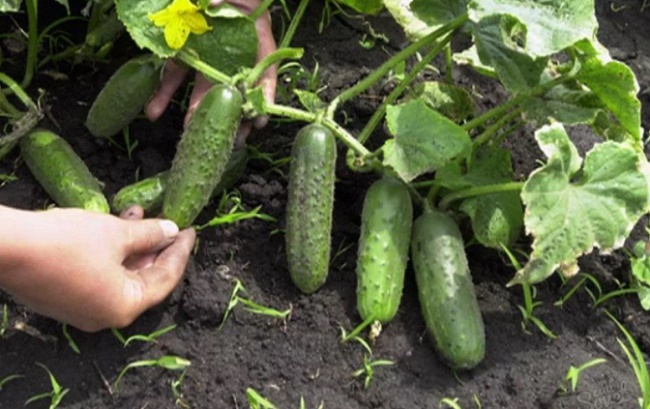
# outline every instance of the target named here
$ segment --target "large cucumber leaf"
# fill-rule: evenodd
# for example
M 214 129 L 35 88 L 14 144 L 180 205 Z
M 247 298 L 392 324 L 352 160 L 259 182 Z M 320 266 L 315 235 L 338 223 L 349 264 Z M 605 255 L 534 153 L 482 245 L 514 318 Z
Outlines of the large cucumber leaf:
M 593 92 L 579 88 L 570 88 L 564 85 L 559 85 L 554 87 L 543 95 L 531 98 L 525 102 L 523 107 L 525 114 L 527 120 L 539 126 L 545 125 L 550 121 L 557 121 L 567 125 L 587 124 L 590 125 L 596 121 L 597 115 L 606 108 L 601 101 Z
M 535 283 L 543 280 L 559 268 L 565 275 L 577 272 L 577 259 L 580 255 L 591 252 L 595 246 L 605 253 L 621 247 L 638 219 L 648 211 L 650 174 L 647 160 L 628 144 L 609 141 L 596 145 L 586 156 L 583 163 L 562 125 L 555 123 L 544 127 L 536 132 L 536 138 L 542 150 L 548 158 L 547 163 L 532 173 L 522 189 L 521 197 L 526 206 L 525 221 L 526 230 L 533 236 L 533 250 L 529 261 L 514 277 L 510 284 L 525 282 Z
M 383 147 L 384 159 L 384 164 L 393 168 L 404 181 L 409 182 L 421 174 L 431 172 L 443 166 L 450 160 L 468 151 L 471 144 L 469 137 L 464 129 L 444 116 L 428 107 L 426 103 L 418 98 L 399 105 L 388 106 L 386 117 L 389 131 L 395 138 L 387 140 Z
M 525 27 L 523 47 L 531 57 L 545 57 L 559 52 L 581 40 L 594 38 L 598 26 L 595 14 L 594 0 L 543 0 L 472 0 L 469 5 L 469 16 L 471 20 L 477 23 L 486 18 L 490 18 L 494 16 L 508 16 L 517 20 Z
M 224 13 L 210 12 L 207 20 L 212 29 L 204 34 L 200 35 L 190 35 L 183 49 L 195 52 L 202 61 L 221 71 L 231 75 L 237 72 L 239 68 L 252 66 L 255 62 L 257 51 L 257 35 L 255 24 L 252 20 L 240 13 L 236 17 L 232 17 L 232 7 L 224 7 Z M 165 42 L 162 27 L 157 27 L 147 16 L 170 5 L 171 0 L 115 0 L 118 16 L 125 26 L 133 39 L 139 47 L 148 49 L 162 58 L 171 58 L 176 54 L 176 50 L 171 49 Z
M 410 7 L 415 16 L 430 25 L 442 25 L 462 15 L 467 13 L 467 6 L 470 0 L 413 0 Z

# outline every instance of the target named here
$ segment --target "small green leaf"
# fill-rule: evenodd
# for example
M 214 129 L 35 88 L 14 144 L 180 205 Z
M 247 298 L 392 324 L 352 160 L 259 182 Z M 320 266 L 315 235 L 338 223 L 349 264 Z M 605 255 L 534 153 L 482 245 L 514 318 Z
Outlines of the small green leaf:
M 641 144 L 642 133 L 641 124 L 641 104 L 637 97 L 639 86 L 635 76 L 631 69 L 623 63 L 616 61 L 604 62 L 598 58 L 591 58 L 582 64 L 584 65 L 575 77 L 589 88 L 613 114 L 624 128 L 633 138 L 633 143 L 638 146 Z
M 525 39 L 523 46 L 527 54 L 533 57 L 546 57 L 559 52 L 579 41 L 585 39 L 589 40 L 594 39 L 597 27 L 594 4 L 594 0 L 548 0 L 544 1 L 532 0 L 473 0 L 469 5 L 469 16 L 471 20 L 477 23 L 495 16 L 507 16 L 520 22 L 523 26 L 523 32 Z
M 322 110 L 327 107 L 327 104 L 320 99 L 316 93 L 295 89 L 294 92 L 297 96 L 301 104 L 304 108 L 310 112 L 317 112 Z
M 388 107 L 386 116 L 389 129 L 394 138 L 387 141 L 383 146 L 384 158 L 384 164 L 393 168 L 404 181 L 408 182 L 422 174 L 431 172 L 441 167 L 454 158 L 468 151 L 471 143 L 468 135 L 462 128 L 439 113 L 431 109 L 421 100 L 414 100 L 398 105 L 392 105 Z
M 416 17 L 430 25 L 442 25 L 453 20 L 453 19 L 466 13 L 469 0 L 413 0 L 410 7 Z
M 599 144 L 588 153 L 581 168 L 581 160 L 562 125 L 557 123 L 542 128 L 536 132 L 536 138 L 542 150 L 548 158 L 547 163 L 533 172 L 525 184 L 521 195 L 526 208 L 525 223 L 527 231 L 534 236 L 533 251 L 528 262 L 512 280 L 511 284 L 526 282 L 534 283 L 544 280 L 558 268 L 570 274 L 577 270 L 577 258 L 597 247 L 606 252 L 621 247 L 637 220 L 648 211 L 648 187 L 649 175 L 647 161 L 629 145 L 610 141 Z
M 439 112 L 455 122 L 460 122 L 472 116 L 476 113 L 476 108 L 473 100 L 467 89 L 457 86 L 435 81 L 429 81 L 413 86 L 406 99 L 421 98 L 430 108 Z
M 339 3 L 347 6 L 360 13 L 372 15 L 378 14 L 383 8 L 383 4 L 382 0 L 335 0 Z
M 504 86 L 511 92 L 521 92 L 536 86 L 541 82 L 541 76 L 547 65 L 547 58 L 533 58 L 521 45 L 521 38 L 525 33 L 525 28 L 515 19 L 507 15 L 503 16 L 496 15 L 484 18 L 473 26 L 476 48 L 482 64 L 493 68 Z

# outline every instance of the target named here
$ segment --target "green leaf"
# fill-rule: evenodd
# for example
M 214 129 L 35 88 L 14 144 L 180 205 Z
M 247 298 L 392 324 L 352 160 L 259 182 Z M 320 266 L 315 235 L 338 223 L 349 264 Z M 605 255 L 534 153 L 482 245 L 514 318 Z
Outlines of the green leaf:
M 0 0 L 0 13 L 12 12 L 16 12 L 19 11 L 22 4 L 22 0 Z
M 339 3 L 347 6 L 360 13 L 372 15 L 378 14 L 383 8 L 383 4 L 382 0 L 335 0 Z
M 468 135 L 462 128 L 442 115 L 431 109 L 422 100 L 414 100 L 398 105 L 388 106 L 386 118 L 389 130 L 394 137 L 386 142 L 383 147 L 384 159 L 384 164 L 393 168 L 404 181 L 408 182 L 422 174 L 431 172 L 441 167 L 450 160 L 466 152 L 469 148 L 471 143 Z
M 521 200 L 517 192 L 509 191 L 473 197 L 463 200 L 460 205 L 460 210 L 470 216 L 475 237 L 484 246 L 502 249 L 502 245 L 509 246 L 519 237 L 523 223 L 523 210 Z M 485 146 L 473 153 L 467 173 L 462 174 L 459 166 L 454 162 L 437 172 L 436 181 L 443 187 L 454 190 L 498 184 L 511 181 L 513 176 L 510 154 L 507 150 L 497 147 Z
M 439 112 L 455 122 L 460 122 L 476 114 L 476 108 L 473 99 L 467 90 L 461 87 L 436 81 L 427 81 L 429 82 L 420 83 L 412 87 L 406 99 L 413 99 L 418 98 L 424 101 L 430 108 Z
M 648 211 L 648 181 L 650 180 L 647 161 L 627 144 L 608 141 L 595 146 L 586 156 L 583 164 L 561 123 L 544 126 L 536 132 L 536 138 L 542 150 L 548 158 L 547 163 L 533 172 L 525 184 L 521 196 L 526 207 L 525 222 L 527 231 L 533 235 L 533 251 L 528 262 L 512 280 L 511 284 L 526 282 L 534 283 L 542 281 L 559 268 L 568 275 L 577 271 L 577 258 L 597 247 L 606 252 L 621 247 L 637 220 Z
M 590 89 L 602 102 L 618 120 L 623 127 L 634 138 L 633 143 L 639 146 L 642 137 L 641 120 L 641 104 L 637 97 L 639 86 L 635 76 L 631 69 L 623 63 L 616 61 L 605 62 L 598 58 L 591 58 L 583 63 L 583 67 L 575 77 Z
M 542 74 L 547 65 L 547 58 L 533 58 L 520 45 L 522 35 L 526 29 L 515 19 L 508 16 L 490 16 L 473 25 L 476 48 L 482 64 L 493 67 L 499 78 L 505 87 L 512 92 L 524 91 L 540 84 Z
M 475 44 L 469 48 L 461 52 L 453 54 L 453 59 L 456 63 L 460 64 L 469 65 L 473 67 L 476 71 L 483 75 L 490 77 L 496 78 L 498 77 L 493 67 L 483 64 L 480 59 L 476 46 Z
M 523 107 L 525 113 L 526 119 L 541 126 L 548 123 L 553 120 L 567 125 L 586 124 L 593 124 L 596 120 L 598 114 L 602 111 L 604 107 L 599 98 L 590 91 L 581 89 L 571 89 L 562 84 L 554 87 L 545 94 L 539 97 L 533 97 L 526 101 Z
M 317 112 L 322 110 L 327 107 L 327 104 L 320 99 L 316 93 L 312 92 L 295 89 L 294 92 L 297 96 L 301 104 L 304 108 L 310 112 Z
M 453 20 L 455 18 L 467 13 L 467 7 L 470 0 L 413 0 L 410 7 L 416 17 L 430 25 L 442 25 Z
M 593 40 L 598 26 L 595 15 L 594 0 L 547 0 L 543 1 L 535 0 L 473 0 L 469 5 L 469 19 L 479 24 L 481 20 L 493 18 L 495 16 L 508 16 L 517 20 L 525 27 L 525 52 L 533 57 L 545 57 L 559 52 L 579 41 L 584 39 Z
M 247 17 L 240 13 L 239 17 L 233 18 L 230 14 L 226 17 L 208 17 L 207 22 L 213 29 L 201 35 L 190 35 L 183 49 L 195 52 L 202 61 L 229 75 L 235 74 L 242 67 L 249 67 L 255 64 L 257 52 L 257 34 L 254 22 Z M 172 58 L 177 51 L 168 47 L 164 39 L 163 28 L 155 26 L 148 17 L 148 13 L 153 13 L 167 6 L 171 0 L 115 0 L 119 19 L 123 22 L 129 33 L 139 47 L 148 49 L 162 58 Z M 220 15 L 216 9 L 216 15 Z

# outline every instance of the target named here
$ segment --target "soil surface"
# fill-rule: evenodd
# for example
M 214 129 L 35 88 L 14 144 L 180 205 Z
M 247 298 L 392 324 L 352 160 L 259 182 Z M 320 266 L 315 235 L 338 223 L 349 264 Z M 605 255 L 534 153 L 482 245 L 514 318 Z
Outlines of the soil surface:
M 438 359 L 426 335 L 410 266 L 399 313 L 373 346 L 373 358 L 393 361 L 395 365 L 376 367 L 370 386 L 364 390 L 363 381 L 351 375 L 363 366 L 364 350 L 358 343 L 340 344 L 340 326 L 349 330 L 360 322 L 355 302 L 355 259 L 363 194 L 373 176 L 352 174 L 344 165 L 345 149 L 340 149 L 332 245 L 334 258 L 327 284 L 313 296 L 302 295 L 289 280 L 282 233 L 286 195 L 286 167 L 272 169 L 266 161 L 253 160 L 236 186 L 247 209 L 261 205 L 263 212 L 278 219 L 277 223 L 253 219 L 201 232 L 199 250 L 189 263 L 184 281 L 169 299 L 122 331 L 124 335 L 143 334 L 174 324 L 178 326 L 153 344 L 136 342 L 124 348 L 110 331 L 91 334 L 69 329 L 81 352 L 77 354 L 70 348 L 59 323 L 34 314 L 0 292 L 0 303 L 8 306 L 9 328 L 0 341 L 0 380 L 13 373 L 25 376 L 0 387 L 0 408 L 19 408 L 29 397 L 51 390 L 47 374 L 36 363 L 47 365 L 62 386 L 69 389 L 61 408 L 172 408 L 184 404 L 194 408 L 248 408 L 245 390 L 251 386 L 281 409 L 298 408 L 302 396 L 307 408 L 355 409 L 360 408 L 406 409 L 437 408 L 442 398 L 458 398 L 462 407 L 503 408 L 637 408 L 639 392 L 634 374 L 616 340 L 621 334 L 600 309 L 591 309 L 589 296 L 582 289 L 562 307 L 552 305 L 567 291 L 555 277 L 537 287 L 537 297 L 543 303 L 535 313 L 558 337 L 551 340 L 532 325 L 524 332 L 518 306 L 523 304 L 521 289 L 504 287 L 514 271 L 497 252 L 477 246 L 468 247 L 468 255 L 486 328 L 486 358 L 475 370 L 454 374 Z M 169 166 L 182 125 L 182 109 L 174 103 L 158 123 L 136 120 L 130 132 L 139 142 L 131 157 L 117 146 L 92 138 L 83 123 L 90 103 L 110 74 L 136 50 L 125 39 L 109 64 L 53 65 L 39 74 L 29 93 L 44 89 L 50 114 L 43 124 L 66 138 L 89 166 L 110 196 L 136 176 L 147 177 Z M 321 6 L 313 2 L 293 44 L 306 49 L 305 64 L 312 70 L 317 66 L 325 100 L 357 81 L 407 43 L 388 14 L 364 20 L 336 15 L 319 35 Z M 642 91 L 650 88 L 650 10 L 641 13 L 641 0 L 598 1 L 599 37 L 615 58 L 626 62 L 636 71 Z M 51 202 L 14 153 L 0 163 L 0 174 L 15 171 L 18 179 L 0 188 L 0 204 L 27 209 L 42 209 Z M 645 351 L 650 351 L 650 318 L 634 297 L 615 299 L 605 305 L 625 324 Z M 180 373 L 156 368 L 135 368 L 120 381 L 119 393 L 109 386 L 127 363 L 174 354 L 192 361 L 181 386 L 182 402 L 176 400 L 171 385 Z M 600 279 L 606 291 L 616 288 L 616 280 L 624 280 L 630 268 L 624 255 L 591 255 L 581 259 L 581 268 Z M 261 151 L 284 158 L 300 125 L 272 122 L 265 129 L 255 132 L 247 141 Z M 233 286 L 233 277 L 243 282 L 252 301 L 281 310 L 291 308 L 290 317 L 284 321 L 249 313 L 239 306 L 220 328 Z M 392 85 L 389 81 L 344 106 L 350 130 L 360 129 Z M 528 129 L 510 138 L 517 174 L 523 177 L 535 167 L 540 154 Z M 476 88 L 482 110 L 504 99 L 505 93 L 498 86 L 465 69 L 454 72 L 459 83 Z M 583 373 L 575 393 L 562 393 L 560 386 L 570 366 L 578 366 L 600 356 L 608 361 Z M 370 26 L 390 40 L 367 51 L 358 44 Z M 591 146 L 593 135 L 578 129 L 572 135 L 581 149 Z M 644 129 L 650 128 L 650 93 L 642 95 Z M 210 219 L 214 206 L 204 212 L 199 221 Z M 281 11 L 274 12 L 276 27 L 280 29 Z M 49 407 L 43 400 L 29 407 Z M 281 87 L 291 81 L 285 74 Z M 372 138 L 381 142 L 382 131 Z

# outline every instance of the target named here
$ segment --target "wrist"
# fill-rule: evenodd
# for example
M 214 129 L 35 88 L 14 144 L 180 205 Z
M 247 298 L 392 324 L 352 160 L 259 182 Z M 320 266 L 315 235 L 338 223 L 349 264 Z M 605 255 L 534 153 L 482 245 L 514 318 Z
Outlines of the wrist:
M 17 266 L 21 265 L 28 256 L 29 253 L 37 250 L 31 249 L 30 238 L 34 233 L 38 233 L 38 218 L 36 212 L 22 210 L 0 205 L 0 284 L 5 272 L 12 270 Z

